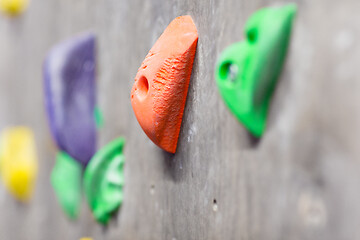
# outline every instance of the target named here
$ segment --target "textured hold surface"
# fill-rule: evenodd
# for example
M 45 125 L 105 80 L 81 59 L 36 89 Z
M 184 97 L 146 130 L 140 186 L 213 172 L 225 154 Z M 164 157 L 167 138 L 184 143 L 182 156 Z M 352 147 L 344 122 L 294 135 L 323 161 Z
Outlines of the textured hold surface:
M 123 149 L 125 142 L 124 138 L 119 138 L 114 140 L 98 151 L 91 160 L 85 170 L 84 177 L 84 188 L 86 197 L 95 219 L 102 224 L 107 224 L 110 218 L 122 203 L 123 197 L 124 173 L 123 174 L 124 160 Z
M 29 0 L 0 0 L 0 10 L 7 14 L 12 15 L 16 15 L 22 13 L 27 7 L 29 3 Z
M 59 202 L 67 216 L 71 219 L 76 219 L 78 216 L 80 210 L 82 194 L 82 165 L 69 156 L 66 152 L 59 152 L 56 157 L 56 163 L 52 171 L 51 176 L 51 182 Z
M 245 126 L 249 131 L 257 137 L 261 136 L 265 130 L 267 113 L 271 97 L 278 78 L 281 72 L 286 53 L 291 32 L 293 18 L 297 9 L 293 3 L 283 7 L 275 7 L 265 8 L 258 11 L 250 17 L 246 24 L 245 30 L 246 40 L 232 45 L 223 52 L 216 66 L 216 77 L 218 86 L 221 94 L 227 105 L 233 113 Z
M 136 116 L 142 128 L 149 138 L 157 145 L 168 152 L 175 153 L 183 115 L 196 49 L 198 35 L 194 22 L 190 16 L 180 16 L 171 22 L 149 52 L 138 71 L 131 94 L 131 101 Z
M 1 137 L 0 148 L 0 171 L 3 182 L 10 192 L 20 201 L 27 201 L 31 198 L 35 184 L 37 172 L 37 161 L 35 141 L 32 130 L 26 127 L 13 127 L 4 130 Z
M 84 164 L 88 162 L 95 152 L 96 148 L 96 125 L 94 115 L 96 99 L 95 66 L 95 38 L 93 34 L 83 34 L 68 40 L 59 44 L 51 50 L 45 61 L 44 66 L 45 101 L 51 130 L 59 148 L 69 154 L 70 156 Z

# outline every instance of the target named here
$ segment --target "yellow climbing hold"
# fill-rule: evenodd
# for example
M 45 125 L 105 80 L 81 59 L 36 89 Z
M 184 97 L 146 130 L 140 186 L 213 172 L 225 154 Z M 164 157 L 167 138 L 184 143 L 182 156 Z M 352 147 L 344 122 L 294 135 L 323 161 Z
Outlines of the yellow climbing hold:
M 92 238 L 86 237 L 84 238 L 79 239 L 81 240 L 94 240 Z
M 0 142 L 0 174 L 4 184 L 9 191 L 20 201 L 26 201 L 31 198 L 35 183 L 37 172 L 37 161 L 34 136 L 32 130 L 26 127 L 11 127 L 13 128 L 8 128 L 3 131 Z
M 30 0 L 0 0 L 0 10 L 10 15 L 15 15 L 19 14 L 25 10 L 28 5 L 29 1 Z

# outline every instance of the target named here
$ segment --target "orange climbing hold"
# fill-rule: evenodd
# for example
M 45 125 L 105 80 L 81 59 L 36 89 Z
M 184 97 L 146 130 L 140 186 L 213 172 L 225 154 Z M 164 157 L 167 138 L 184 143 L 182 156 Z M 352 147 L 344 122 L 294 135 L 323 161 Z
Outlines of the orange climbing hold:
M 168 152 L 175 153 L 183 115 L 193 63 L 195 55 L 198 37 L 197 30 L 191 16 L 180 16 L 172 21 L 162 34 L 149 52 L 138 71 L 131 94 L 131 101 L 136 117 L 142 128 L 149 138 L 157 145 Z

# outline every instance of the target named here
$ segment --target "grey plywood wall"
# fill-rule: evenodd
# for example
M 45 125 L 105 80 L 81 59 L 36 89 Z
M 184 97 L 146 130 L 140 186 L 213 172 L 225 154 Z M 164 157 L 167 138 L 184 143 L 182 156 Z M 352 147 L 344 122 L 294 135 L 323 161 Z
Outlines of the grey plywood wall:
M 360 238 L 360 60 L 360 0 L 297 0 L 299 9 L 286 63 L 271 105 L 266 133 L 260 141 L 255 141 L 228 111 L 219 95 L 213 77 L 214 65 L 218 54 L 229 44 L 243 39 L 243 27 L 247 18 L 258 8 L 280 3 L 272 0 L 146 0 L 32 0 L 28 11 L 18 18 L 0 17 L 0 127 L 23 124 L 31 127 L 35 130 L 40 164 L 35 196 L 29 205 L 19 204 L 0 186 L 0 239 L 73 240 L 87 235 L 96 239 L 184 240 L 221 239 L 267 240 L 316 239 L 352 240 Z M 100 132 L 99 148 L 115 137 L 126 136 L 125 200 L 121 210 L 106 229 L 95 223 L 84 201 L 80 219 L 74 222 L 67 220 L 56 201 L 49 179 L 56 151 L 49 132 L 44 111 L 41 67 L 43 59 L 50 47 L 60 41 L 85 30 L 92 30 L 98 35 L 98 99 L 105 118 L 105 125 Z M 184 116 L 177 153 L 173 155 L 164 153 L 151 142 L 142 131 L 133 113 L 130 102 L 130 90 L 137 70 L 148 51 L 161 33 L 174 17 L 186 14 L 192 15 L 199 32 L 199 41 Z

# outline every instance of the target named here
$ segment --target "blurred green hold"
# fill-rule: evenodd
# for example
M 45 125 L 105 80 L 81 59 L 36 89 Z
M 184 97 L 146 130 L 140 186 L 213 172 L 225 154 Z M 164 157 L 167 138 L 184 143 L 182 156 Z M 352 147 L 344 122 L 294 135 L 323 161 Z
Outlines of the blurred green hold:
M 85 170 L 84 177 L 84 188 L 86 197 L 95 219 L 102 224 L 107 224 L 110 218 L 122 203 L 123 199 L 124 171 L 123 171 L 125 159 L 123 153 L 123 149 L 125 142 L 124 138 L 118 138 L 108 144 L 96 153 L 90 161 Z
M 231 111 L 244 126 L 256 137 L 261 137 L 265 131 L 267 114 L 271 98 L 278 78 L 281 72 L 287 50 L 291 32 L 293 20 L 297 9 L 295 4 L 289 4 L 282 7 L 274 7 L 264 8 L 254 13 L 247 22 L 245 28 L 246 40 L 233 44 L 224 50 L 217 63 L 215 73 L 217 85 L 224 100 Z
M 53 170 L 51 174 L 51 182 L 56 194 L 58 200 L 63 209 L 67 216 L 71 219 L 77 219 L 80 210 L 82 194 L 82 174 L 83 168 L 81 164 L 64 152 L 59 152 L 56 157 L 56 163 Z
M 97 129 L 98 129 L 102 128 L 104 124 L 104 120 L 103 115 L 99 107 L 97 106 L 95 106 L 94 112 L 94 116 Z

